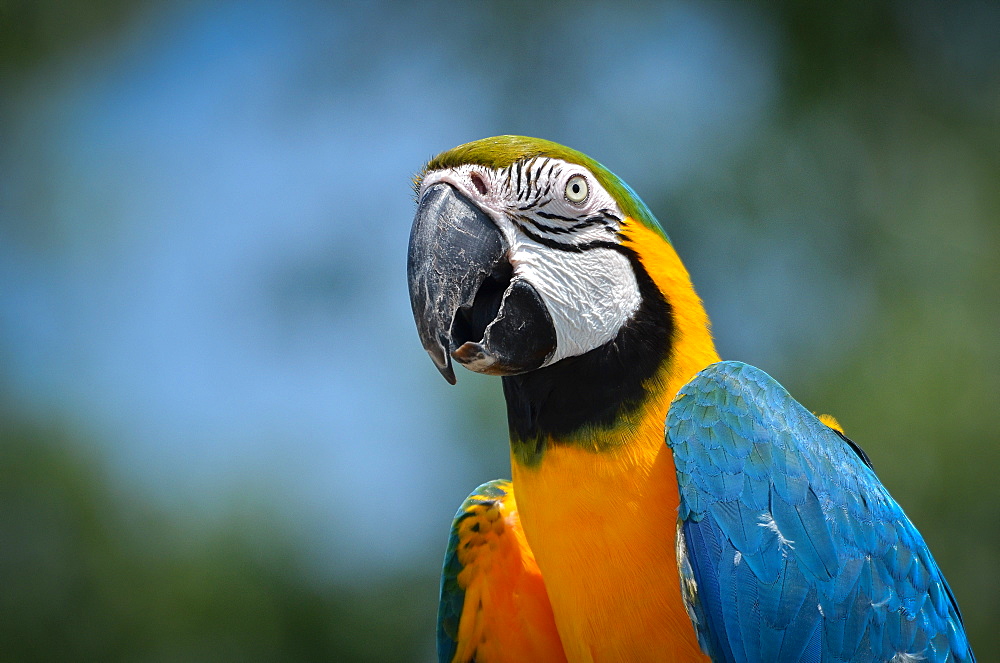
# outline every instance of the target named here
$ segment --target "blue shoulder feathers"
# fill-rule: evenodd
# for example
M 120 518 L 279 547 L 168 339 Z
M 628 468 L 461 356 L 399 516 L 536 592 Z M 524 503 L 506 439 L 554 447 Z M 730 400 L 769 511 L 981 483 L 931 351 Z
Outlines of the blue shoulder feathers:
M 974 661 L 954 597 L 922 538 L 865 461 L 864 454 L 795 401 L 777 382 L 759 369 L 737 362 L 720 362 L 703 370 L 679 392 L 667 416 L 667 442 L 673 450 L 680 492 L 678 559 L 686 599 L 704 649 L 716 662 L 771 663 L 778 661 L 843 662 Z

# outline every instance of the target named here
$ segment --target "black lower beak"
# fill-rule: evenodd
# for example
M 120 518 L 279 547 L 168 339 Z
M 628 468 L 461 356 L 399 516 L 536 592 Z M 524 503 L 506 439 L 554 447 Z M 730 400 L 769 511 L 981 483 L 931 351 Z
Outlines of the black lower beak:
M 456 380 L 451 363 L 452 357 L 475 372 L 510 376 L 540 367 L 555 349 L 555 332 L 549 315 L 537 291 L 527 281 L 513 278 L 513 270 L 507 258 L 509 246 L 494 222 L 478 207 L 449 184 L 439 183 L 428 188 L 419 202 L 410 237 L 407 270 L 412 309 L 422 344 L 445 379 L 454 384 Z

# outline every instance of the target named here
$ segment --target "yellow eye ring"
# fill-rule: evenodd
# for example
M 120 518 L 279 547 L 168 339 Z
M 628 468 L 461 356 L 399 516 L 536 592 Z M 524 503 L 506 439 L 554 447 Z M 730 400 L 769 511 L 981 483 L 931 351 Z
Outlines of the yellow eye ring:
M 585 177 L 581 175 L 573 175 L 567 182 L 565 190 L 565 196 L 568 201 L 574 204 L 581 204 L 586 201 L 589 195 L 589 186 Z

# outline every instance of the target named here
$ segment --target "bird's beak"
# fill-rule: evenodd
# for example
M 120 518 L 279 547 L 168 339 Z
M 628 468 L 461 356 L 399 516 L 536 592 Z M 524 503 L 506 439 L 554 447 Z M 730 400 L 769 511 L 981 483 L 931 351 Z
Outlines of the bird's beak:
M 410 298 L 416 324 L 423 345 L 444 378 L 453 384 L 457 381 L 451 363 L 452 358 L 474 371 L 497 375 L 513 375 L 540 367 L 555 349 L 555 332 L 551 319 L 537 291 L 527 281 L 515 277 L 508 258 L 509 246 L 494 222 L 475 204 L 449 184 L 439 183 L 429 187 L 420 199 L 410 236 L 407 267 Z

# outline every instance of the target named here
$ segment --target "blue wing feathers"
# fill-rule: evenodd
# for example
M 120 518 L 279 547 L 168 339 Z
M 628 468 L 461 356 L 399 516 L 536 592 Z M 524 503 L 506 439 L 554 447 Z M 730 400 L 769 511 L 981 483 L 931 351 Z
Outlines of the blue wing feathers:
M 724 604 L 731 598 L 727 594 L 734 586 L 725 587 L 720 583 L 718 575 L 720 571 L 725 572 L 726 566 L 722 560 L 723 549 L 720 529 L 709 526 L 708 521 L 685 520 L 683 526 L 683 535 L 689 550 L 699 550 L 699 555 L 688 555 L 692 573 L 698 584 L 698 599 L 692 606 L 698 617 L 697 624 L 700 644 L 704 650 L 711 652 L 714 659 L 718 662 L 732 663 L 736 661 L 732 651 L 732 642 L 740 643 L 738 628 L 732 639 L 723 637 L 728 631 L 724 622 Z
M 866 455 L 852 442 L 818 420 L 763 371 L 737 362 L 720 362 L 705 369 L 680 391 L 667 416 L 667 442 L 673 451 L 681 499 L 679 514 L 686 558 L 681 560 L 681 576 L 690 575 L 696 590 L 688 599 L 703 647 L 716 661 L 737 663 L 775 661 L 859 661 L 921 660 L 949 662 L 974 661 L 953 595 L 922 538 L 874 474 Z
M 451 660 L 457 648 L 458 632 L 465 592 L 459 586 L 457 578 L 462 569 L 462 565 L 458 560 L 457 551 L 458 543 L 457 526 L 454 526 L 449 540 L 443 567 L 440 590 L 440 601 L 438 610 L 437 649 L 442 660 Z M 462 516 L 458 515 L 456 520 Z

